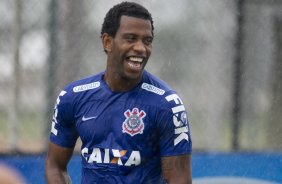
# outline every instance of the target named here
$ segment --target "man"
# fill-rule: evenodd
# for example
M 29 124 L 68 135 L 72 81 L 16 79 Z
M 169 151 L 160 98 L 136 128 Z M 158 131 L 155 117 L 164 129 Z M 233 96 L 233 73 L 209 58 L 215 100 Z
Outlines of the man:
M 81 150 L 82 162 L 82 176 L 81 183 L 87 184 L 100 183 L 168 183 L 187 184 L 192 183 L 191 170 L 191 141 L 187 116 L 183 103 L 177 94 L 162 81 L 144 70 L 146 64 L 151 54 L 154 28 L 151 14 L 141 5 L 131 2 L 123 2 L 110 9 L 105 18 L 102 26 L 101 37 L 104 49 L 107 56 L 107 64 L 105 72 L 71 83 L 62 91 L 58 97 L 53 120 L 49 146 L 46 162 L 46 179 L 49 184 L 70 182 L 67 172 L 67 165 L 72 155 L 77 138 L 80 137 L 82 144 Z

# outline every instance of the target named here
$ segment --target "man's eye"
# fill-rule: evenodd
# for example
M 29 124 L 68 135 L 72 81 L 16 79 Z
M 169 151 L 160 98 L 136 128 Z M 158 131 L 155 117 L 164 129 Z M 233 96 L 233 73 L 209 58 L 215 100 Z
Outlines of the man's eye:
M 126 40 L 131 42 L 135 40 L 135 37 L 131 36 L 129 36 L 125 38 Z
M 153 41 L 153 39 L 151 38 L 146 38 L 144 41 L 145 44 L 151 44 Z

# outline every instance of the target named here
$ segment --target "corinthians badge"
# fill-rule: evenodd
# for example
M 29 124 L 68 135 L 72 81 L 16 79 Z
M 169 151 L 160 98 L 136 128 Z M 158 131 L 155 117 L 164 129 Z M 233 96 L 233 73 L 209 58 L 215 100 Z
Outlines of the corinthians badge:
M 128 110 L 124 112 L 126 119 L 123 123 L 122 126 L 123 131 L 121 132 L 126 133 L 132 136 L 133 136 L 137 134 L 142 134 L 144 129 L 144 124 L 142 119 L 146 116 L 146 114 L 142 109 L 139 113 L 139 109 L 134 107 L 132 111 Z

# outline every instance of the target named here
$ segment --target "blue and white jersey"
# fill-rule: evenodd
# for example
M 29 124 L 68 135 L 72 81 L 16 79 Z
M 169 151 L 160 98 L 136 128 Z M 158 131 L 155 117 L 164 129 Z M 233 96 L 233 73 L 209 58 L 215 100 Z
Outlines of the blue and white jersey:
M 134 88 L 127 92 L 112 92 L 103 79 L 104 72 L 72 83 L 65 88 L 59 95 L 55 109 L 50 139 L 54 143 L 63 147 L 74 147 L 78 137 L 80 137 L 82 144 L 81 150 L 82 162 L 82 183 L 164 183 L 161 173 L 161 157 L 166 156 L 172 156 L 191 153 L 192 149 L 192 145 L 187 115 L 185 108 L 182 101 L 175 91 L 174 91 L 162 81 L 144 70 L 141 82 Z

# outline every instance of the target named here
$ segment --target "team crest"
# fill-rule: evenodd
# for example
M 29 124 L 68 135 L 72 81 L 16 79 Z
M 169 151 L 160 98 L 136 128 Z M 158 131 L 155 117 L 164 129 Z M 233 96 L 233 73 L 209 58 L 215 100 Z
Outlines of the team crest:
M 134 107 L 132 111 L 128 110 L 124 113 L 126 120 L 123 122 L 122 127 L 123 130 L 121 131 L 124 133 L 126 133 L 132 136 L 136 135 L 137 134 L 142 134 L 144 129 L 144 126 L 143 119 L 146 115 L 146 114 L 142 109 L 139 113 L 139 109 Z

